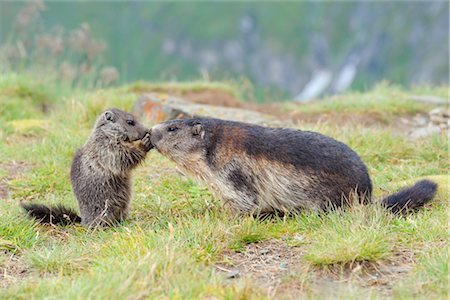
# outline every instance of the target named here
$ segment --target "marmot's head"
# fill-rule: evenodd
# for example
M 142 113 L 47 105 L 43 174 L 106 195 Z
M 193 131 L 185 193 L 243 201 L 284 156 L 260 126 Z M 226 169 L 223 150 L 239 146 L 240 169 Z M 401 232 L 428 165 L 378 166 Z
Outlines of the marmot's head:
M 192 173 L 199 173 L 206 170 L 206 168 L 215 168 L 226 164 L 230 157 L 249 148 L 253 148 L 252 140 L 248 140 L 248 130 L 254 127 L 253 125 L 225 120 L 209 118 L 196 118 L 194 119 L 185 119 L 173 120 L 162 123 L 155 126 L 151 129 L 151 142 L 153 147 L 157 149 L 160 153 L 184 167 Z
M 195 153 L 203 153 L 203 149 L 205 149 L 207 144 L 208 132 L 208 128 L 207 119 L 181 119 L 177 120 L 172 120 L 154 126 L 151 131 L 151 142 L 156 149 L 164 155 L 178 162 Z
M 115 108 L 111 108 L 102 113 L 98 118 L 94 130 L 99 130 L 108 137 L 122 142 L 131 142 L 135 141 L 140 140 L 150 131 L 136 120 L 134 116 L 131 114 Z

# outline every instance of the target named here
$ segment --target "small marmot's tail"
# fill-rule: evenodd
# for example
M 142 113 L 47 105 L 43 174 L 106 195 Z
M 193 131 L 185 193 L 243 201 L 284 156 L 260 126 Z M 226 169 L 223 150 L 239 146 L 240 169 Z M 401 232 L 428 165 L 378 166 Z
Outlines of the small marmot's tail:
M 59 224 L 64 225 L 72 223 L 80 223 L 81 219 L 76 212 L 69 208 L 59 205 L 49 207 L 41 204 L 24 203 L 20 205 L 27 213 L 30 216 L 37 220 L 41 223 L 46 224 Z
M 423 206 L 433 198 L 436 194 L 438 185 L 430 180 L 420 180 L 413 185 L 408 187 L 404 188 L 398 192 L 391 195 L 383 199 L 382 198 L 382 203 L 385 207 L 389 209 L 394 213 L 403 213 L 414 210 Z

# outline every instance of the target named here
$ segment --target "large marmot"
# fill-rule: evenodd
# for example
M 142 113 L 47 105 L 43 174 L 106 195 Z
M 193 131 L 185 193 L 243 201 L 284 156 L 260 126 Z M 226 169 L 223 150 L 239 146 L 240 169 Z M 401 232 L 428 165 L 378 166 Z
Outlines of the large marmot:
M 248 213 L 261 213 L 284 212 L 306 209 L 320 211 L 333 207 L 340 207 L 356 200 L 366 204 L 371 201 L 372 184 L 366 167 L 357 154 L 345 144 L 318 133 L 284 128 L 271 128 L 237 122 L 215 119 L 197 118 L 167 121 L 153 127 L 151 133 L 151 142 L 158 151 L 198 178 L 205 181 L 218 196 L 229 206 L 236 211 Z M 423 180 L 382 200 L 385 206 L 395 212 L 402 212 L 422 206 L 434 197 L 438 186 L 429 180 Z
M 30 203 L 21 205 L 30 215 L 44 223 L 51 223 L 56 224 L 74 222 L 80 222 L 84 226 L 92 227 L 99 225 L 108 225 L 122 220 L 127 216 L 131 199 L 131 184 L 130 177 L 132 169 L 143 161 L 148 151 L 152 148 L 150 140 L 149 130 L 142 125 L 130 114 L 118 109 L 112 108 L 102 113 L 98 118 L 92 132 L 85 145 L 76 152 L 72 163 L 70 176 L 74 193 L 78 201 L 81 217 L 71 210 L 62 206 L 48 207 L 43 205 Z

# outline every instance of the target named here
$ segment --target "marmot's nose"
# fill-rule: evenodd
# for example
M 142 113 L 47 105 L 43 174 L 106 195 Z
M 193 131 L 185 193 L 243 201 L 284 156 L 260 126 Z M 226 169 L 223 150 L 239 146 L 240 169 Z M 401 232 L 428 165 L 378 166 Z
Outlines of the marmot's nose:
M 157 125 L 150 129 L 150 133 L 151 141 L 153 145 L 157 145 L 156 144 L 160 139 L 162 139 L 162 134 L 160 130 L 158 130 Z

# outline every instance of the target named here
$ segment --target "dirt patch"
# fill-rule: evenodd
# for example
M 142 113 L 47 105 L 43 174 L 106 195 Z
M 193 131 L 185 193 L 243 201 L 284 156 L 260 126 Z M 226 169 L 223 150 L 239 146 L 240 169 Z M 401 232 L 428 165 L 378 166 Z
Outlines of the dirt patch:
M 414 115 L 405 115 L 397 116 L 373 112 L 335 112 L 313 113 L 292 112 L 285 114 L 296 124 L 309 123 L 318 124 L 322 123 L 337 126 L 361 126 L 369 128 L 375 128 L 386 129 L 398 136 L 406 136 L 409 138 L 413 138 L 412 133 L 422 128 L 423 134 L 417 137 L 422 137 L 430 135 L 439 131 L 443 133 L 448 132 L 448 126 L 445 125 L 430 127 L 431 124 L 427 113 L 417 113 Z
M 235 98 L 231 95 L 225 92 L 213 90 L 206 90 L 197 92 L 195 91 L 182 94 L 176 96 L 187 100 L 194 103 L 227 107 L 244 109 L 253 111 L 278 117 L 281 119 L 285 118 L 286 116 L 291 117 L 280 109 L 280 105 L 272 103 L 260 104 L 252 102 L 245 102 L 241 100 Z
M 0 251 L 0 288 L 5 288 L 21 281 L 27 276 L 28 270 L 25 264 L 20 260 L 18 256 L 14 255 L 9 252 L 5 251 Z
M 371 128 L 376 128 L 387 129 L 398 135 L 404 135 L 410 132 L 416 122 L 414 121 L 419 117 L 423 117 L 426 113 L 420 113 L 415 115 L 389 116 L 385 114 L 374 112 L 331 112 L 307 113 L 296 111 L 284 111 L 282 110 L 274 104 L 263 104 L 259 105 L 255 104 L 250 104 L 247 109 L 253 110 L 273 116 L 280 120 L 286 120 L 290 121 L 294 124 L 322 124 L 326 124 L 334 126 L 359 126 Z
M 25 162 L 19 161 L 14 161 L 10 162 L 0 163 L 0 170 L 5 171 L 6 175 L 0 178 L 0 199 L 7 199 L 9 194 L 9 181 L 18 178 L 21 174 L 25 172 L 31 168 L 31 164 Z
M 228 251 L 223 254 L 222 262 L 215 266 L 218 271 L 223 273 L 227 280 L 233 280 L 240 277 L 252 280 L 271 297 L 278 297 L 295 299 L 300 295 L 315 295 L 320 294 L 329 297 L 338 296 L 338 292 L 350 283 L 357 286 L 360 291 L 375 289 L 382 297 L 392 297 L 392 285 L 406 275 L 412 268 L 414 261 L 412 251 L 399 251 L 391 261 L 377 263 L 365 262 L 325 267 L 315 267 L 302 260 L 305 249 L 301 246 L 289 246 L 288 242 L 281 240 L 270 240 L 264 242 L 247 245 L 244 251 L 239 253 Z
M 291 112 L 287 113 L 294 122 L 299 123 L 323 123 L 341 125 L 358 125 L 367 126 L 382 125 L 386 126 L 389 122 L 381 115 L 374 113 L 356 113 L 338 112 L 334 112 L 314 113 L 314 114 L 298 112 Z
M 216 268 L 222 272 L 226 273 L 227 278 L 231 279 L 239 277 L 250 278 L 258 285 L 265 289 L 269 295 L 274 295 L 285 289 L 283 278 L 289 276 L 292 272 L 298 269 L 299 261 L 303 254 L 302 247 L 290 247 L 285 242 L 276 240 L 270 240 L 259 243 L 247 245 L 244 252 L 237 252 L 228 251 L 224 253 L 223 258 L 224 263 L 216 265 Z M 290 287 L 291 292 L 296 289 L 295 285 Z
M 237 98 L 231 93 L 224 90 L 216 89 L 211 89 L 189 90 L 173 88 L 157 88 L 151 90 L 151 92 L 162 93 L 181 98 L 193 103 L 242 109 L 256 112 L 273 117 L 274 122 L 280 121 L 283 127 L 292 127 L 292 124 L 315 124 L 322 123 L 334 126 L 360 126 L 372 128 L 386 129 L 399 136 L 408 136 L 417 123 L 417 119 L 422 119 L 428 114 L 422 113 L 414 115 L 409 115 L 395 116 L 380 112 L 328 112 L 308 113 L 297 111 L 285 111 L 280 103 L 266 103 L 262 104 L 251 102 L 245 102 Z M 148 88 L 140 90 L 134 90 L 134 92 L 149 92 Z M 221 118 L 227 117 L 215 116 Z
M 179 95 L 175 95 L 183 98 L 189 101 L 200 104 L 205 104 L 229 107 L 246 108 L 246 103 L 239 100 L 235 98 L 227 92 L 218 90 L 205 90 L 203 91 L 189 91 Z
M 221 89 L 214 89 L 208 88 L 196 90 L 189 90 L 174 88 L 159 88 L 147 89 L 145 88 L 137 89 L 136 88 L 131 91 L 142 94 L 147 93 L 160 93 L 183 99 L 193 103 L 235 108 L 245 109 L 267 114 L 274 115 L 283 114 L 280 110 L 278 104 L 261 104 L 250 102 L 245 102 L 236 98 L 233 94 Z
M 218 89 L 213 89 L 207 88 L 195 90 L 196 89 L 190 90 L 176 88 L 155 88 L 149 89 L 145 88 L 141 89 L 134 89 L 131 91 L 138 93 L 161 93 L 176 97 L 178 97 L 191 102 L 201 104 L 217 105 L 218 106 L 231 107 L 246 108 L 247 103 L 241 101 L 237 99 L 230 93 L 224 90 Z
M 281 120 L 291 120 L 296 123 L 327 123 L 341 125 L 353 125 L 358 124 L 364 126 L 382 125 L 386 126 L 388 123 L 385 117 L 379 114 L 370 113 L 339 113 L 335 112 L 325 113 L 309 114 L 296 111 L 292 112 L 287 112 L 280 109 L 280 105 L 275 103 L 260 104 L 241 101 L 225 91 L 217 90 L 206 90 L 192 91 L 167 90 L 158 92 L 164 92 L 171 95 L 182 98 L 186 100 L 194 103 L 212 105 L 227 107 L 246 109 L 273 116 Z
M 410 127 L 403 121 L 406 119 L 412 119 L 412 116 L 406 116 L 392 120 L 387 119 L 385 115 L 379 113 L 349 112 L 332 112 L 310 113 L 305 113 L 297 111 L 290 111 L 286 112 L 281 109 L 280 104 L 274 103 L 259 104 L 255 103 L 241 101 L 225 91 L 217 90 L 183 91 L 171 90 L 159 91 L 164 92 L 174 96 L 179 97 L 194 103 L 245 109 L 273 116 L 280 120 L 287 120 L 291 121 L 295 124 L 300 123 L 324 123 L 341 126 L 346 125 L 352 126 L 356 125 L 370 127 L 392 127 L 393 130 L 404 133 Z
M 8 192 L 8 187 L 7 185 L 3 180 L 2 178 L 0 181 L 0 199 L 5 199 L 7 198 L 9 193 Z
M 394 284 L 406 276 L 413 268 L 415 262 L 413 252 L 409 250 L 403 250 L 395 253 L 394 257 L 388 261 L 370 262 L 356 262 L 351 264 L 331 266 L 324 268 L 313 268 L 314 276 L 313 285 L 317 288 L 322 288 L 323 281 L 329 282 L 334 282 L 334 284 L 349 284 L 356 285 L 360 288 L 368 290 L 376 290 L 378 294 L 384 298 L 392 298 L 392 288 Z M 328 291 L 333 292 L 333 288 Z M 330 284 L 325 286 L 330 286 Z
M 227 91 L 215 89 L 188 90 L 173 88 L 156 88 L 149 91 L 148 89 L 134 90 L 134 92 L 142 93 L 146 92 L 163 93 L 186 100 L 193 103 L 243 109 L 257 112 L 275 117 L 275 119 L 295 124 L 310 123 L 314 124 L 323 123 L 339 126 L 359 126 L 388 128 L 400 134 L 405 134 L 405 130 L 410 129 L 410 125 L 404 122 L 407 119 L 413 119 L 409 116 L 394 118 L 388 118 L 384 115 L 380 113 L 348 112 L 332 112 L 306 113 L 298 111 L 284 111 L 279 103 L 267 103 L 261 104 L 242 101 Z

